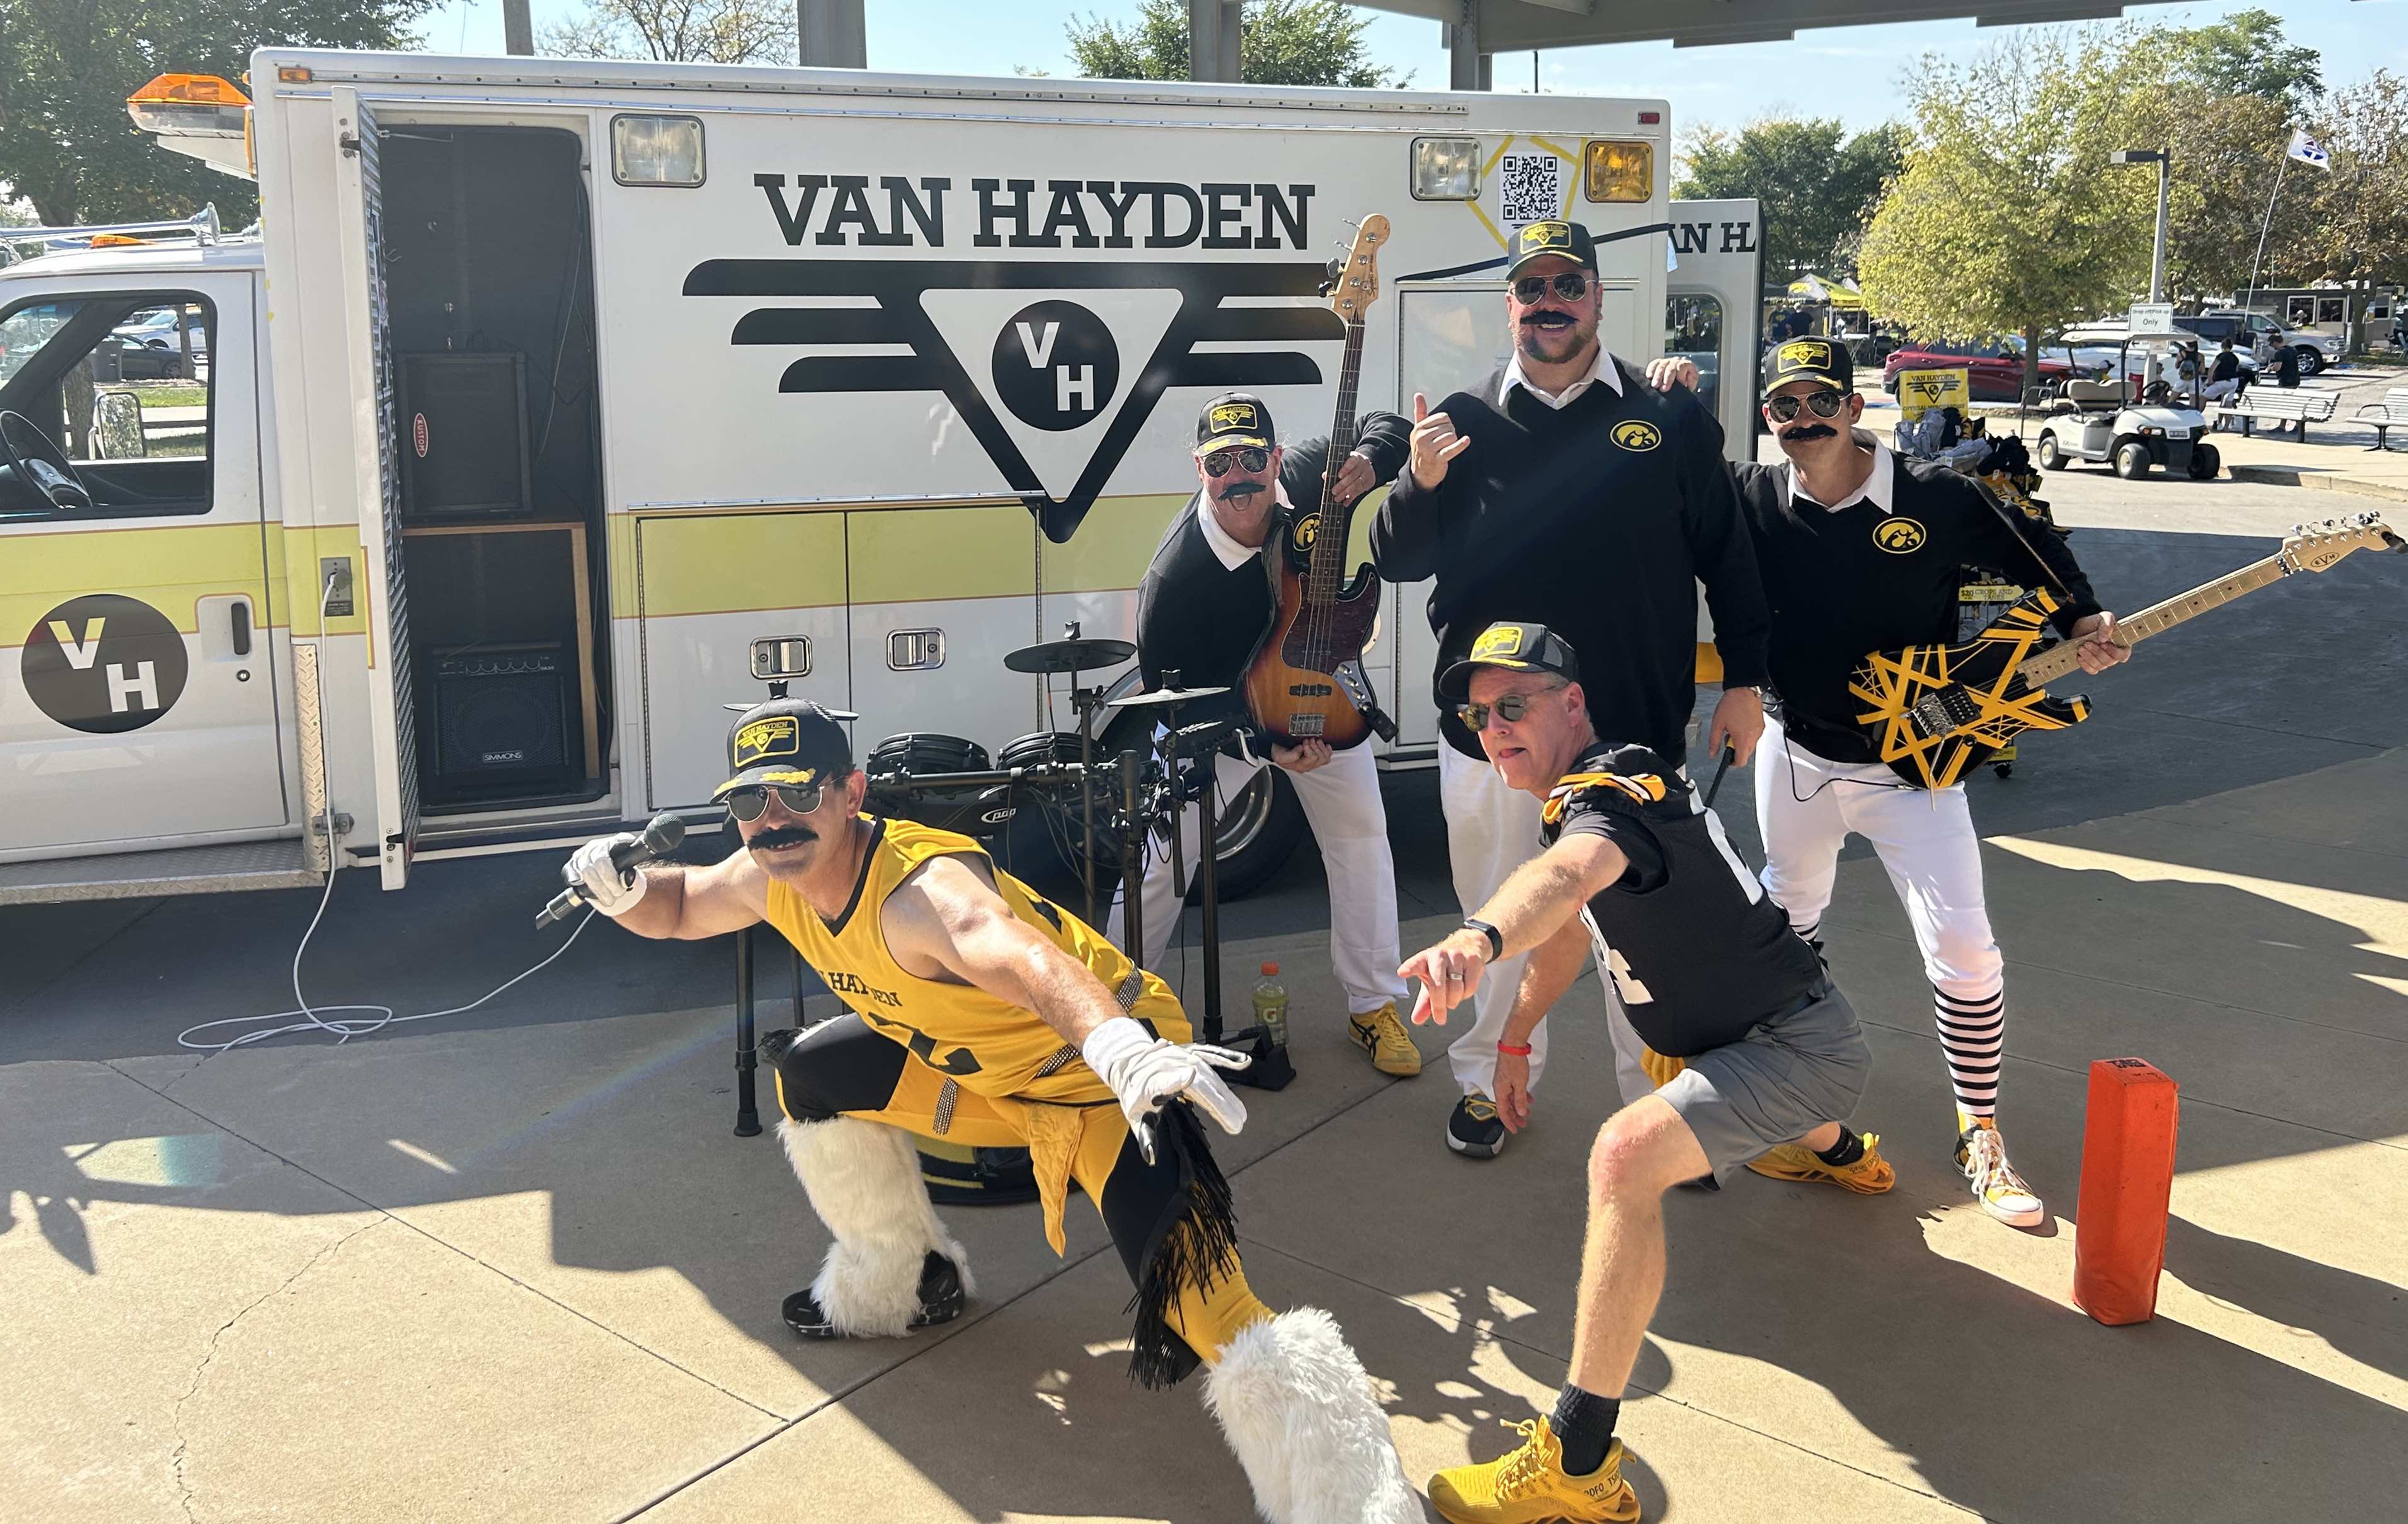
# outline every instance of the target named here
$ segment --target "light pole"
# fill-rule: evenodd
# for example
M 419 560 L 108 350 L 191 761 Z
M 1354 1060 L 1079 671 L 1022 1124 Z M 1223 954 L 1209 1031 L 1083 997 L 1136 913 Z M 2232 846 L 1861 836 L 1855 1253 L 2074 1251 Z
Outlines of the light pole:
M 2117 165 L 2154 164 L 2157 166 L 2157 205 L 2149 300 L 2151 304 L 2163 303 L 2164 297 L 2169 217 L 2170 149 L 2137 149 L 2114 151 L 2110 162 Z M 2160 379 L 2160 361 L 2153 349 L 2148 363 L 2145 382 L 2154 383 Z

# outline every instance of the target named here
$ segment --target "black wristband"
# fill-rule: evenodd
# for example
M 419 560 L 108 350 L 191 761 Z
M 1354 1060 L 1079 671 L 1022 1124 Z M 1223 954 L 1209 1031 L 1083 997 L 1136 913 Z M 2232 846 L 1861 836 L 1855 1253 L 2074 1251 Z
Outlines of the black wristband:
M 1471 929 L 1484 934 L 1489 943 L 1489 958 L 1492 962 L 1503 956 L 1503 940 L 1499 931 L 1496 927 L 1481 920 L 1467 917 L 1462 924 L 1464 928 Z

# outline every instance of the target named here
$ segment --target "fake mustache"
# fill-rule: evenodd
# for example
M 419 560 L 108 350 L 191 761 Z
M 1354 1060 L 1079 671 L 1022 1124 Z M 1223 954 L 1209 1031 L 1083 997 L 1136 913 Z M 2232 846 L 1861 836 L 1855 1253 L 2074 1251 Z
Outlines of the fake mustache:
M 1779 438 L 1784 442 L 1804 442 L 1836 436 L 1837 430 L 1829 425 L 1817 424 L 1800 428 L 1796 428 L 1783 432 Z
M 1218 501 L 1234 505 L 1243 498 L 1263 493 L 1266 489 L 1262 483 L 1249 481 L 1235 483 L 1220 492 Z
M 751 850 L 776 849 L 818 841 L 818 833 L 806 827 L 792 825 L 759 833 L 752 838 L 748 845 Z
M 1556 328 L 1574 325 L 1575 321 L 1570 315 L 1556 311 L 1541 309 L 1526 315 L 1520 321 L 1525 327 Z

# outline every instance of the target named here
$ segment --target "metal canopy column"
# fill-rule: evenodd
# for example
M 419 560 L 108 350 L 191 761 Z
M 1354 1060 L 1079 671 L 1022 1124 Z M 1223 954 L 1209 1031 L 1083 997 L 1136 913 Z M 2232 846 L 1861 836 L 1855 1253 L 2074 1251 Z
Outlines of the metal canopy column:
M 796 0 L 798 62 L 805 66 L 867 68 L 864 0 Z
M 1186 0 L 1190 60 L 1189 79 L 1198 82 L 1238 82 L 1241 81 L 1240 34 L 1241 5 L 1239 0 Z
M 1459 19 L 1445 24 L 1444 31 L 1450 52 L 1450 89 L 1456 91 L 1484 91 L 1492 88 L 1493 61 L 1482 48 L 1482 24 L 1485 0 L 1461 0 Z

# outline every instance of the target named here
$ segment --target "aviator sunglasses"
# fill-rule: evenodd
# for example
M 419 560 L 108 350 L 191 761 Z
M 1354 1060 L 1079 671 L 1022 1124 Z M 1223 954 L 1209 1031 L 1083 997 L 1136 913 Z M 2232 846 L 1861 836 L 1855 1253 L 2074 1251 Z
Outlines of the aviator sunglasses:
M 1492 704 L 1469 702 L 1456 706 L 1455 713 L 1465 726 L 1475 733 L 1484 732 L 1492 714 L 1509 723 L 1518 723 L 1525 718 L 1541 695 L 1517 695 L 1503 696 Z
M 1203 457 L 1202 464 L 1207 475 L 1216 479 L 1226 476 L 1234 467 L 1248 473 L 1260 472 L 1268 466 L 1270 453 L 1263 448 L 1241 447 L 1216 451 Z
M 1551 288 L 1558 298 L 1567 302 L 1580 302 L 1585 295 L 1589 287 L 1588 276 L 1579 271 L 1567 271 L 1549 277 L 1535 276 L 1518 279 L 1512 282 L 1511 290 L 1515 298 L 1524 305 L 1535 304 L 1545 296 Z
M 1812 394 L 1802 398 L 1794 395 L 1784 395 L 1770 398 L 1765 405 L 1765 411 L 1776 422 L 1784 424 L 1794 421 L 1799 415 L 1801 406 L 1812 410 L 1815 416 L 1827 420 L 1836 418 L 1842 410 L 1845 395 L 1834 389 Z
M 808 784 L 762 784 L 747 785 L 731 791 L 724 796 L 724 801 L 731 816 L 739 823 L 753 823 L 766 812 L 768 798 L 773 793 L 786 812 L 797 816 L 808 814 L 819 807 L 823 785 L 815 782 Z

